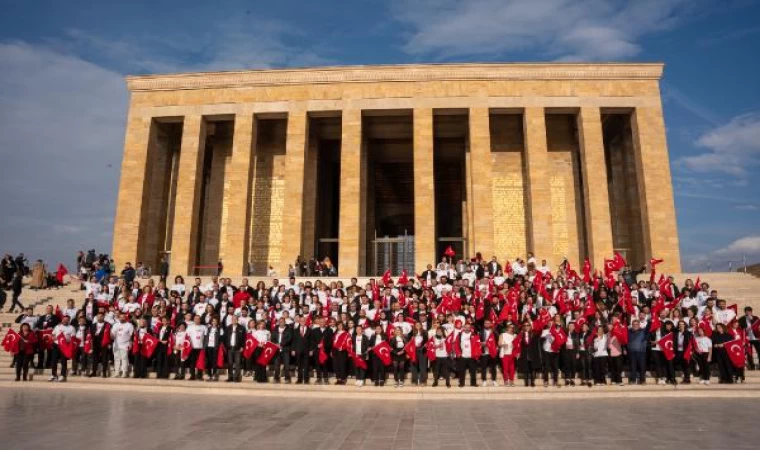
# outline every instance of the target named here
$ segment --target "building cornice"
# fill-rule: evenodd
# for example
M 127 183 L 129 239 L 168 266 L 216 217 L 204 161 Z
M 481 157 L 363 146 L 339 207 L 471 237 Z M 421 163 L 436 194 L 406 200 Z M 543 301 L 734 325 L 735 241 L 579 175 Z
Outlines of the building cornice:
M 531 63 L 507 64 L 499 63 L 483 64 L 472 64 L 370 65 L 360 66 L 322 67 L 295 69 L 273 69 L 221 72 L 210 72 L 131 76 L 125 77 L 129 91 L 147 91 L 228 88 L 344 83 L 451 81 L 560 80 L 660 80 L 664 65 L 660 63 L 600 63 L 594 64 L 572 63 Z

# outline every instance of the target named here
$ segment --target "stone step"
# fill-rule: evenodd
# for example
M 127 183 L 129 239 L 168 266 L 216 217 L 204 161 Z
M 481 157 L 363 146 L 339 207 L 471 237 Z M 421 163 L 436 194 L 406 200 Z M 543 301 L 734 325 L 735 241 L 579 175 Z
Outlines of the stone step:
M 664 397 L 683 398 L 760 398 L 760 385 L 737 384 L 725 385 L 713 383 L 708 386 L 698 384 L 666 386 L 652 384 L 631 386 L 612 385 L 588 387 L 524 387 L 521 383 L 511 387 L 502 386 L 492 387 L 459 387 L 455 384 L 448 390 L 443 382 L 437 387 L 427 386 L 421 387 L 406 385 L 401 388 L 395 388 L 392 383 L 377 387 L 367 384 L 358 388 L 350 379 L 347 386 L 325 385 L 299 385 L 211 382 L 192 381 L 71 378 L 64 383 L 54 383 L 37 379 L 29 382 L 0 381 L 0 388 L 11 388 L 33 390 L 46 389 L 52 391 L 83 389 L 89 391 L 96 390 L 111 392 L 115 390 L 158 394 L 173 393 L 192 395 L 249 395 L 263 397 L 292 398 L 315 398 L 373 400 L 435 400 L 480 399 L 485 400 L 512 399 L 549 400 L 607 398 L 660 398 Z

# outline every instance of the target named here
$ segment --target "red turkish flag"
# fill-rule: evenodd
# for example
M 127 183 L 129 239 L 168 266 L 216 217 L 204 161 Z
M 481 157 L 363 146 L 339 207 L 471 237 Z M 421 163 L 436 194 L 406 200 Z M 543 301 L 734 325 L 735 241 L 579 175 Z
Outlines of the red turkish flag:
M 69 273 L 67 269 L 63 264 L 59 263 L 56 274 L 56 279 L 62 286 L 64 278 L 68 273 Z
M 63 314 L 59 306 L 57 305 L 56 305 L 54 313 L 58 318 L 60 320 L 62 320 L 63 316 Z
M 111 327 L 110 323 L 105 323 L 105 324 L 102 331 L 101 346 L 102 347 L 106 347 L 111 344 L 112 340 L 111 335 Z
M 428 360 L 431 361 L 435 361 L 436 359 L 435 346 L 435 341 L 433 338 L 429 339 L 426 345 L 426 355 Z
M 84 347 L 84 351 L 87 355 L 92 353 L 92 337 L 91 333 L 88 333 L 85 339 Z
M 206 356 L 205 349 L 201 349 L 200 353 L 196 362 L 196 369 L 200 370 L 204 370 L 206 365 Z
M 386 270 L 383 275 L 381 280 L 383 285 L 384 286 L 388 285 L 391 280 L 391 273 L 390 269 L 386 269 Z
M 444 255 L 448 257 L 454 257 L 456 253 L 455 252 L 452 247 L 452 246 L 449 245 L 446 250 L 445 249 Z
M 583 281 L 588 284 L 591 280 L 591 265 L 589 259 L 585 259 L 582 271 L 583 271 Z
M 232 302 L 235 308 L 239 308 L 243 301 L 250 299 L 250 296 L 247 291 L 243 290 L 239 291 L 233 295 Z
M 744 350 L 741 339 L 736 339 L 725 344 L 725 348 L 732 363 L 736 368 L 744 368 L 745 364 L 745 355 Z
M 60 333 L 56 341 L 59 348 L 60 353 L 67 359 L 72 359 L 74 354 L 74 350 L 76 345 L 73 339 L 67 342 L 63 333 Z
M 167 356 L 171 355 L 173 351 L 176 344 L 175 339 L 174 333 L 170 333 L 169 336 L 167 346 L 167 350 L 166 352 Z
M 661 321 L 657 315 L 653 315 L 652 318 L 649 331 L 653 333 L 662 326 Z
M 152 357 L 159 342 L 157 338 L 147 333 L 143 336 L 143 342 L 140 351 L 143 357 L 148 358 Z
M 133 341 L 131 349 L 131 354 L 134 355 L 138 354 L 140 350 L 139 336 L 139 332 L 135 331 L 133 335 Z
M 456 333 L 452 332 L 446 337 L 445 342 L 446 350 L 448 354 L 452 353 L 456 336 Z
M 616 337 L 619 342 L 623 345 L 627 345 L 628 341 L 628 329 L 623 323 L 618 323 L 614 325 L 612 331 L 612 335 Z
M 613 261 L 615 262 L 616 270 L 620 270 L 624 268 L 627 264 L 627 262 L 623 256 L 618 252 L 616 252 Z
M 414 337 L 408 341 L 409 342 L 405 345 L 404 350 L 407 356 L 411 361 L 412 363 L 416 363 L 417 362 L 417 358 L 415 341 Z
M 188 359 L 190 355 L 192 350 L 192 346 L 190 338 L 187 334 L 182 344 L 181 353 L 181 360 L 184 361 Z
M 684 348 L 683 359 L 687 362 L 691 360 L 691 358 L 693 351 L 693 345 L 694 341 L 693 336 L 689 341 L 685 349 Z
M 704 330 L 705 334 L 707 337 L 711 337 L 712 335 L 713 330 L 712 325 L 710 318 L 705 317 L 699 322 L 698 326 Z
M 19 352 L 19 347 L 20 335 L 14 330 L 9 328 L 7 333 L 5 337 L 2 342 L 2 345 L 5 351 L 14 354 Z
M 343 332 L 335 335 L 333 342 L 333 348 L 337 351 L 345 351 L 347 346 L 348 341 L 349 333 Z
M 319 364 L 324 364 L 328 361 L 328 356 L 324 349 L 324 346 L 321 344 L 319 344 L 318 355 L 318 360 Z
M 486 346 L 488 350 L 489 354 L 490 357 L 494 358 L 498 356 L 497 347 L 495 336 L 495 332 L 491 332 L 486 340 Z
M 221 369 L 222 368 L 224 367 L 226 356 L 226 349 L 224 345 L 219 345 L 217 353 L 217 367 Z
M 673 333 L 668 333 L 663 337 L 657 341 L 658 346 L 659 346 L 663 353 L 663 354 L 667 360 L 673 360 L 675 356 L 674 345 L 674 340 Z
M 257 364 L 264 366 L 268 365 L 280 349 L 278 345 L 272 342 L 266 342 L 263 347 L 263 349 L 256 361 Z
M 616 267 L 615 261 L 613 260 L 604 259 L 604 269 L 605 277 L 607 277 L 613 272 L 617 270 Z
M 755 320 L 753 324 L 752 322 L 751 328 L 753 332 L 753 334 L 757 337 L 755 338 L 760 337 L 760 320 Z
M 385 365 L 387 366 L 391 364 L 391 349 L 389 343 L 384 341 L 372 347 L 372 350 L 375 354 L 381 361 Z
M 665 260 L 661 259 L 651 258 L 650 261 L 650 265 L 654 271 L 655 266 L 663 262 Z
M 348 355 L 351 357 L 354 364 L 356 368 L 365 369 L 367 369 L 367 365 L 363 358 L 359 355 L 357 355 L 353 347 L 353 345 L 348 345 L 347 349 L 348 351 Z
M 566 342 L 568 337 L 566 331 L 562 327 L 556 326 L 552 326 L 550 329 L 550 333 L 553 338 L 551 345 L 551 349 L 555 352 L 559 351 Z
M 733 304 L 731 305 L 730 305 L 726 308 L 733 310 L 735 314 L 735 317 L 738 317 L 738 306 L 737 304 Z
M 245 344 L 242 354 L 245 359 L 250 359 L 255 350 L 259 346 L 259 342 L 255 339 L 253 335 L 247 333 L 246 337 Z
M 587 301 L 585 309 L 583 315 L 585 317 L 594 316 L 597 310 L 596 305 L 593 299 L 594 298 L 587 297 L 586 301 Z
M 40 344 L 44 349 L 48 350 L 52 349 L 53 342 L 52 333 L 52 329 L 46 329 L 39 332 L 38 341 L 39 339 Z
M 482 343 L 480 339 L 479 335 L 473 332 L 470 339 L 471 347 L 472 359 L 479 359 L 482 355 Z
M 482 320 L 485 314 L 485 304 L 483 301 L 479 301 L 476 307 L 476 315 L 475 313 L 476 320 Z
M 401 274 L 401 275 L 398 280 L 398 284 L 403 286 L 407 284 L 409 280 L 407 273 L 408 272 L 404 269 Z
M 587 321 L 585 317 L 580 317 L 576 322 L 576 331 L 580 331 L 579 332 L 582 330 L 582 326 L 587 323 Z

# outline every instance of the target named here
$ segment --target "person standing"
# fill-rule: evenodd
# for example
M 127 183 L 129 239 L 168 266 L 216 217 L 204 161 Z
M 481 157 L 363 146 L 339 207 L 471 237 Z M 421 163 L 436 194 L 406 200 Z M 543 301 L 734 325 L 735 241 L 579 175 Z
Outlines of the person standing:
M 224 344 L 227 352 L 228 374 L 226 382 L 242 382 L 241 371 L 241 357 L 242 349 L 245 344 L 245 339 L 246 332 L 243 326 L 239 325 L 238 316 L 232 315 L 231 322 L 226 328 L 224 334 Z
M 425 386 L 427 382 L 428 368 L 428 361 L 426 347 L 428 336 L 427 332 L 423 327 L 422 323 L 418 322 L 415 322 L 411 338 L 415 341 L 416 357 L 416 362 L 411 363 L 412 384 Z
M 629 377 L 629 384 L 646 384 L 646 364 L 647 346 L 649 334 L 647 330 L 643 329 L 639 320 L 634 318 L 628 334 L 627 352 L 630 366 Z
M 403 386 L 403 381 L 405 374 L 404 365 L 405 367 L 406 356 L 405 349 L 406 341 L 403 336 L 402 329 L 400 328 L 395 328 L 393 332 L 394 334 L 390 341 L 394 382 L 394 387 L 398 388 Z
M 313 354 L 310 343 L 312 330 L 306 324 L 306 318 L 302 316 L 299 319 L 299 326 L 293 337 L 293 347 L 290 355 L 295 357 L 297 368 L 297 379 L 296 384 L 309 384 L 310 359 Z
M 23 280 L 23 275 L 21 271 L 16 271 L 13 278 L 11 283 L 12 297 L 12 302 L 8 313 L 13 313 L 17 304 L 19 308 L 22 312 L 25 309 L 19 299 L 22 292 Z
M 164 379 L 169 379 L 169 356 L 173 349 L 169 349 L 170 341 L 170 337 L 173 331 L 169 324 L 169 319 L 165 316 L 161 318 L 161 324 L 157 334 L 158 344 L 154 353 L 156 360 L 156 368 L 157 378 Z
M 710 373 L 710 364 L 712 360 L 713 344 L 712 340 L 706 336 L 705 331 L 703 327 L 696 327 L 696 336 L 694 340 L 696 348 L 694 350 L 693 355 L 696 361 L 699 372 L 700 380 L 700 384 L 709 385 Z
M 609 355 L 608 348 L 608 338 L 603 327 L 599 326 L 596 330 L 596 335 L 594 338 L 592 346 L 593 358 L 592 368 L 594 381 L 594 385 L 606 385 L 607 361 Z
M 109 363 L 110 359 L 109 354 L 111 338 L 111 325 L 105 322 L 105 312 L 99 311 L 94 321 L 90 326 L 90 333 L 92 337 L 92 368 L 89 377 L 95 377 L 97 373 L 98 365 L 101 365 L 101 374 L 104 379 L 108 376 Z
M 538 337 L 534 335 L 530 321 L 526 320 L 523 324 L 523 329 L 519 336 L 521 352 L 519 360 L 525 372 L 525 386 L 535 387 L 535 370 L 540 367 L 541 361 L 540 345 Z
M 61 323 L 55 326 L 52 333 L 53 342 L 52 361 L 52 375 L 49 381 L 65 382 L 66 380 L 68 367 L 68 359 L 59 345 L 58 340 L 59 336 L 63 336 L 63 340 L 65 341 L 65 345 L 69 345 L 74 337 L 75 329 L 70 323 L 70 316 L 64 316 Z M 58 376 L 58 365 L 59 361 L 61 368 L 61 377 Z
M 271 337 L 272 341 L 280 347 L 280 350 L 273 360 L 274 370 L 274 383 L 281 383 L 281 376 L 285 378 L 285 383 L 291 383 L 290 364 L 291 349 L 293 341 L 293 330 L 286 322 L 286 318 L 282 317 L 278 320 L 278 325 L 273 329 Z
M 754 349 L 754 353 L 758 355 L 758 362 L 760 365 L 760 333 L 756 324 L 760 321 L 760 317 L 754 316 L 752 307 L 748 306 L 744 308 L 744 315 L 739 320 L 739 326 L 744 330 L 746 338 L 750 345 Z M 749 370 L 754 371 L 756 367 L 754 362 L 754 358 L 750 352 L 748 355 L 748 362 Z
M 514 325 L 510 323 L 507 327 L 505 332 L 501 333 L 499 337 L 499 354 L 501 358 L 504 383 L 510 387 L 514 387 L 515 369 L 515 361 L 518 356 L 515 346 L 515 339 L 519 339 L 519 337 L 515 335 L 515 329 Z
M 28 373 L 30 362 L 32 361 L 34 354 L 34 347 L 37 342 L 37 338 L 29 323 L 22 323 L 19 333 L 19 338 L 18 351 L 16 355 L 16 364 L 15 368 L 16 374 L 15 381 L 21 381 L 23 375 L 23 381 L 29 381 Z
M 135 330 L 133 324 L 127 321 L 125 313 L 119 313 L 118 318 L 118 322 L 111 327 L 111 333 L 113 344 L 114 366 L 115 378 L 127 378 L 129 369 L 129 354 L 132 344 L 132 338 Z

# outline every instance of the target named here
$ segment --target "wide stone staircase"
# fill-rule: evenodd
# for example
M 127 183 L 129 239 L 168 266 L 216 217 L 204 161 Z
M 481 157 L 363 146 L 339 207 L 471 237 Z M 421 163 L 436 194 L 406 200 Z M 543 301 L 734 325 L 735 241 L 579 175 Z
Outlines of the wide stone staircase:
M 313 378 L 311 385 L 257 384 L 248 379 L 241 383 L 212 383 L 193 381 L 157 380 L 152 371 L 148 380 L 136 380 L 132 379 L 69 377 L 68 388 L 98 386 L 102 389 L 122 389 L 129 387 L 148 390 L 157 389 L 167 389 L 180 392 L 198 392 L 217 393 L 224 390 L 236 392 L 242 389 L 257 395 L 314 396 L 354 395 L 358 392 L 363 396 L 371 395 L 380 398 L 433 398 L 453 395 L 476 398 L 506 395 L 527 398 L 544 397 L 548 395 L 567 397 L 595 395 L 604 397 L 635 396 L 689 395 L 698 396 L 717 394 L 723 396 L 760 395 L 760 371 L 746 370 L 746 383 L 734 385 L 717 385 L 716 377 L 712 379 L 713 385 L 706 387 L 698 384 L 680 385 L 676 388 L 655 385 L 651 382 L 644 386 L 614 386 L 587 388 L 524 388 L 520 379 L 514 388 L 505 388 L 500 374 L 496 375 L 500 387 L 468 387 L 458 389 L 454 380 L 452 389 L 423 387 L 412 387 L 407 379 L 407 386 L 400 390 L 394 389 L 391 375 L 385 387 L 366 386 L 358 391 L 353 385 L 353 380 L 349 380 L 348 386 L 316 385 Z M 694 280 L 698 277 L 705 282 L 730 304 L 736 303 L 741 311 L 747 304 L 760 313 L 760 279 L 741 273 L 713 273 L 697 274 L 684 273 L 673 275 L 680 287 L 687 278 Z M 80 306 L 84 297 L 84 291 L 80 290 L 78 281 L 73 281 L 60 289 L 38 290 L 25 289 L 21 298 L 22 304 L 34 306 L 36 315 L 42 313 L 46 305 L 64 307 L 70 297 Z M 17 385 L 10 382 L 16 375 L 11 367 L 11 355 L 0 349 L 0 385 Z M 0 336 L 4 337 L 8 328 L 19 329 L 14 322 L 18 315 L 5 312 L 0 315 Z M 47 383 L 49 369 L 33 376 L 35 381 L 27 386 L 62 386 L 54 383 Z M 297 280 L 328 283 L 340 281 L 349 285 L 350 278 L 300 278 Z M 272 278 L 248 277 L 250 284 L 255 285 L 260 279 L 271 286 Z M 358 277 L 358 284 L 363 285 L 369 281 L 370 277 Z M 243 277 L 232 277 L 233 284 L 238 284 Z M 186 282 L 191 285 L 193 277 L 185 277 Z M 211 277 L 201 277 L 204 284 L 209 281 Z M 226 378 L 225 371 L 221 371 L 220 379 Z M 433 383 L 431 374 L 428 384 Z M 282 284 L 288 280 L 280 278 Z M 648 274 L 640 277 L 648 279 Z M 140 280 L 143 285 L 148 280 Z

